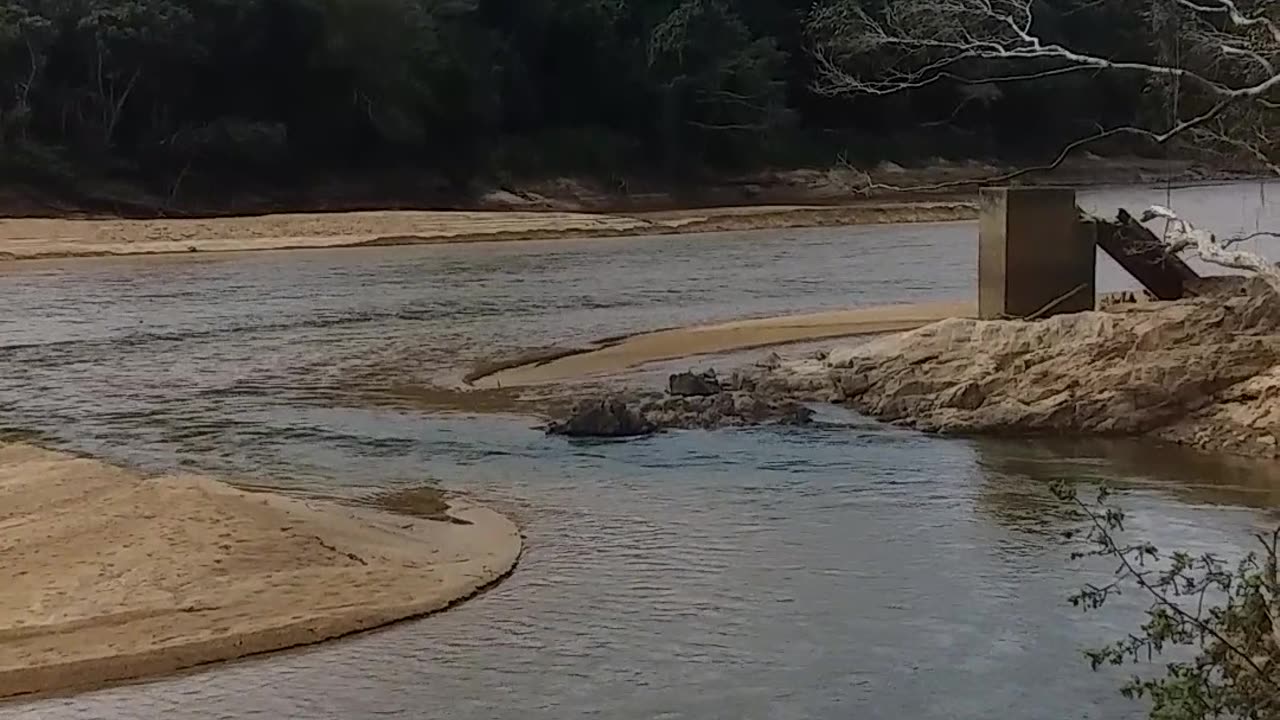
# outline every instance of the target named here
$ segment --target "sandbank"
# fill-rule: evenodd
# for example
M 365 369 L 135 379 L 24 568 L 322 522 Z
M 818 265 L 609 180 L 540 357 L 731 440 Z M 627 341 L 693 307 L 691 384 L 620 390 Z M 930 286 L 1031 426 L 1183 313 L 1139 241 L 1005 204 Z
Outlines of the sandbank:
M 834 338 L 912 330 L 946 318 L 976 316 L 976 303 L 961 301 L 892 305 L 745 320 L 656 331 L 603 342 L 479 376 L 472 374 L 473 386 L 484 388 L 513 387 L 584 379 L 618 373 L 644 364 L 689 357 Z
M 0 608 L 0 697 L 65 690 L 161 674 L 208 663 L 318 642 L 443 609 L 505 576 L 514 566 L 522 547 L 519 531 L 507 518 L 478 505 L 450 500 L 449 520 L 428 520 L 332 503 L 240 490 L 208 478 L 186 475 L 149 478 L 109 464 L 23 444 L 0 444 Z
M 597 238 L 777 228 L 971 220 L 978 216 L 975 203 L 956 201 L 874 202 L 834 206 L 756 206 L 626 214 L 550 211 L 381 211 L 287 214 L 196 219 L 126 220 L 30 218 L 0 219 L 0 259 L 11 260 L 64 257 L 259 250 L 548 239 Z

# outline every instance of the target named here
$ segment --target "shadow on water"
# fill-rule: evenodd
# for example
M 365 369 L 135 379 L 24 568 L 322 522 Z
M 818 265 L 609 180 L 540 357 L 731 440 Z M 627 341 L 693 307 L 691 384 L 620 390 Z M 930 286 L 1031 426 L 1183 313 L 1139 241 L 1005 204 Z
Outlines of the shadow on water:
M 1175 445 L 1138 439 L 1062 438 L 1033 440 L 982 438 L 973 440 L 977 463 L 982 469 L 981 507 L 1004 525 L 1028 532 L 1058 534 L 1073 524 L 1063 506 L 1050 492 L 1050 485 L 1058 480 L 1079 483 L 1090 492 L 1101 483 L 1120 493 L 1154 493 L 1172 498 L 1189 507 L 1210 506 L 1253 509 L 1259 513 L 1260 523 L 1280 523 L 1280 464 L 1265 460 L 1209 454 Z
M 1057 479 L 1112 483 L 1122 487 L 1139 487 L 1166 492 L 1190 504 L 1241 506 L 1259 509 L 1280 508 L 1280 464 L 1273 461 L 1226 455 L 1209 454 L 1180 446 L 1154 441 L 1129 439 L 1071 438 L 1022 443 L 993 440 L 975 443 L 980 463 L 996 472 L 1020 475 L 1042 484 Z

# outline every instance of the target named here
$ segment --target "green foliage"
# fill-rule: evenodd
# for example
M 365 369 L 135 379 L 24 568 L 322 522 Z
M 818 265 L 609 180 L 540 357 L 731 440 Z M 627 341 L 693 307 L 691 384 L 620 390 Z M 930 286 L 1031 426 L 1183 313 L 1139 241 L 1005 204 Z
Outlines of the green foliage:
M 727 161 L 740 153 L 756 151 L 791 115 L 786 106 L 784 72 L 786 55 L 771 37 L 754 37 L 744 21 L 726 3 L 719 0 L 683 0 L 650 33 L 648 61 L 660 88 L 663 116 L 661 120 L 667 147 L 687 154 L 702 146 L 718 160 Z
M 1136 589 L 1151 601 L 1139 632 L 1085 653 L 1092 667 L 1132 665 L 1148 667 L 1156 657 L 1169 654 L 1182 658 L 1165 663 L 1164 674 L 1144 677 L 1136 674 L 1120 690 L 1126 697 L 1150 699 L 1152 720 L 1203 720 L 1209 718 L 1280 719 L 1280 629 L 1274 621 L 1280 611 L 1280 577 L 1277 572 L 1277 551 L 1280 544 L 1280 530 L 1257 537 L 1261 551 L 1249 553 L 1232 566 L 1212 554 L 1194 556 L 1181 552 L 1166 554 L 1149 543 L 1125 541 L 1125 513 L 1110 502 L 1106 487 L 1100 489 L 1094 503 L 1081 500 L 1074 487 L 1062 483 L 1053 489 L 1058 498 L 1072 504 L 1084 532 L 1070 531 L 1067 536 L 1082 539 L 1088 549 L 1073 553 L 1073 557 L 1101 557 L 1117 563 L 1113 581 L 1102 585 L 1087 585 L 1070 598 L 1072 604 L 1089 611 L 1099 608 L 1127 587 Z
M 0 0 L 0 149 L 41 144 L 81 163 L 179 169 L 210 167 L 254 173 L 261 169 L 426 168 L 462 180 L 477 173 L 602 171 L 689 170 L 750 167 L 815 155 L 832 160 L 846 148 L 840 138 L 894 138 L 892 143 L 863 143 L 882 159 L 910 162 L 911 147 L 951 149 L 950 155 L 981 154 L 996 146 L 1037 153 L 1052 150 L 1100 111 L 1125 117 L 1138 107 L 1121 94 L 1098 100 L 1097 84 L 1045 82 L 952 112 L 966 98 L 956 89 L 938 89 L 879 100 L 833 101 L 812 91 L 816 77 L 807 29 L 813 8 L 801 0 Z M 1064 13 L 1051 30 L 1069 40 L 1094 41 L 1100 35 L 1088 20 L 1116 14 L 1111 4 L 1052 0 L 1080 12 Z M 999 120 L 1009 111 L 1038 113 L 1036 127 Z M 1116 30 L 1104 35 L 1109 43 L 1138 43 L 1133 33 Z

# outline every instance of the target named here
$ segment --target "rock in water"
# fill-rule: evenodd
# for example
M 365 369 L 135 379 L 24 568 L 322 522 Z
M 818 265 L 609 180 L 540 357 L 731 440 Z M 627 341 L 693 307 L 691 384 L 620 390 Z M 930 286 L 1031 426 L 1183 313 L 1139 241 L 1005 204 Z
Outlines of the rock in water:
M 661 428 L 706 429 L 760 425 L 805 425 L 811 420 L 813 412 L 802 403 L 789 399 L 754 395 L 746 392 L 726 392 L 714 396 L 674 397 L 661 398 L 646 403 L 643 408 L 646 417 Z
M 547 433 L 576 437 L 632 437 L 650 434 L 656 431 L 656 427 L 640 412 L 631 408 L 623 401 L 617 398 L 610 398 L 583 400 L 576 405 L 566 420 L 550 424 Z
M 702 373 L 687 372 L 670 375 L 668 382 L 668 391 L 671 395 L 679 397 L 699 397 L 719 394 L 723 389 L 713 369 Z

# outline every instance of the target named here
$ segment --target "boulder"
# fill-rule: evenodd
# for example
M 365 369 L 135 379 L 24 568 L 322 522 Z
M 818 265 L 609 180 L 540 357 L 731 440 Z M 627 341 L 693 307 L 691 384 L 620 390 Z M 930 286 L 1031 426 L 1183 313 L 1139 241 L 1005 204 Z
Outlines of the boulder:
M 756 364 L 736 369 L 722 384 L 725 391 L 746 393 L 758 397 L 799 401 L 830 401 L 835 386 L 832 374 L 824 361 L 814 359 L 785 363 L 779 358 L 775 366 Z
M 783 361 L 780 355 L 776 352 L 770 352 L 769 354 L 755 363 L 756 367 L 766 370 L 775 370 L 779 368 L 783 365 Z
M 631 407 L 621 399 L 614 397 L 582 400 L 574 406 L 566 420 L 551 423 L 547 429 L 548 433 L 573 437 L 630 437 L 646 435 L 655 432 L 657 428 L 643 413 Z
M 662 428 L 708 429 L 771 424 L 800 425 L 807 424 L 814 414 L 807 406 L 795 400 L 781 396 L 767 396 L 743 391 L 731 392 L 726 391 L 714 396 L 666 397 L 648 402 L 642 407 L 646 417 Z
M 630 437 L 650 434 L 663 429 L 711 429 L 760 425 L 804 425 L 810 422 L 814 413 L 810 408 L 798 400 L 782 395 L 727 390 L 714 395 L 678 396 L 639 393 L 623 390 L 603 397 L 578 401 L 562 419 L 547 425 L 547 433 L 575 437 Z
M 698 397 L 715 395 L 721 393 L 723 389 L 713 369 L 702 373 L 687 372 L 670 375 L 668 381 L 668 391 L 672 396 L 687 397 Z

